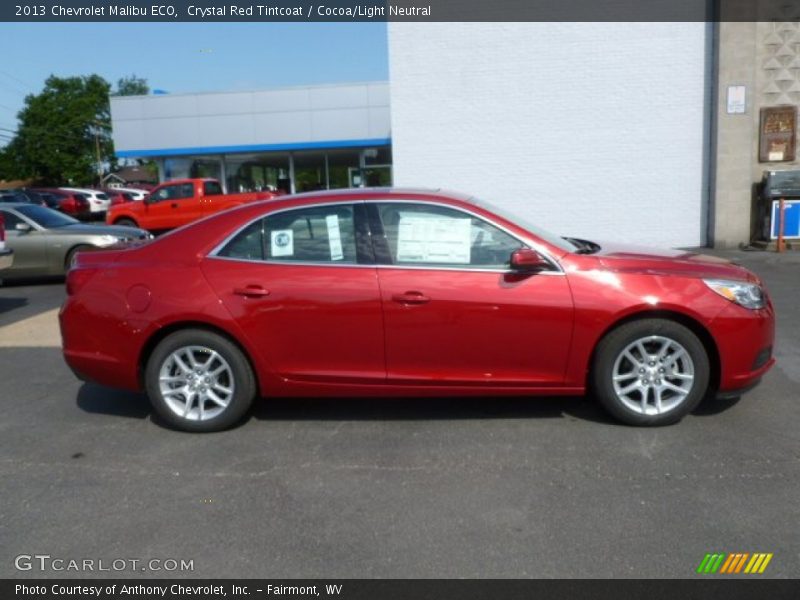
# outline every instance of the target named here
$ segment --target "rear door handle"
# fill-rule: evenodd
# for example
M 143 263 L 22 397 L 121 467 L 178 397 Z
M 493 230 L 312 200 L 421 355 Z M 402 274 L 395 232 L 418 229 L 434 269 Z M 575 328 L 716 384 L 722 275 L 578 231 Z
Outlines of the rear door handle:
M 239 295 L 246 297 L 252 297 L 254 298 L 267 296 L 271 293 L 266 289 L 259 285 L 249 285 L 247 286 L 234 288 L 233 293 Z
M 424 304 L 430 302 L 430 298 L 418 291 L 408 291 L 401 294 L 395 294 L 391 297 L 393 301 L 403 304 Z
M 171 206 L 171 208 L 175 209 L 179 207 L 179 204 L 177 203 L 172 203 Z

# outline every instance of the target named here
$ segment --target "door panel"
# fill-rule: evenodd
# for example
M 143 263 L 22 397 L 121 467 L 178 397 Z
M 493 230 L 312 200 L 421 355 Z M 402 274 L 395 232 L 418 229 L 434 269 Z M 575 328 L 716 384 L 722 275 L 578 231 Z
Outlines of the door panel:
M 563 382 L 572 334 L 573 314 L 572 298 L 565 276 L 538 274 L 522 276 L 503 273 L 391 268 L 380 268 L 379 275 L 385 318 L 387 375 L 389 382 L 471 384 L 559 384 Z M 401 299 L 410 293 L 412 301 L 416 293 L 426 298 L 425 302 L 406 302 Z
M 15 230 L 17 223 L 23 223 L 32 227 L 31 223 L 9 211 L 3 211 L 6 233 L 6 245 L 14 250 L 14 260 L 10 270 L 16 276 L 27 276 L 40 275 L 47 272 L 47 232 L 33 228 L 26 232 Z
M 525 244 L 508 232 L 473 214 L 440 205 L 397 201 L 368 204 L 368 211 L 379 274 L 385 322 L 387 377 L 389 382 L 429 384 L 559 385 L 563 383 L 570 348 L 573 324 L 573 302 L 567 279 L 555 265 L 540 272 L 523 274 L 510 272 L 510 255 Z
M 205 275 L 226 307 L 275 373 L 287 379 L 339 383 L 385 383 L 385 368 L 382 306 L 363 205 L 359 203 L 301 208 L 275 213 L 248 225 L 219 252 L 219 257 L 207 258 L 203 265 Z
M 381 304 L 375 267 L 322 266 L 245 262 L 208 258 L 202 267 L 208 281 L 249 340 L 276 374 L 290 379 L 310 381 L 353 382 L 376 383 L 385 381 L 385 370 Z
M 145 206 L 146 220 L 149 229 L 156 230 L 174 228 L 200 218 L 203 214 L 202 204 L 194 197 L 194 183 L 182 183 L 172 185 L 163 185 L 152 195 Z

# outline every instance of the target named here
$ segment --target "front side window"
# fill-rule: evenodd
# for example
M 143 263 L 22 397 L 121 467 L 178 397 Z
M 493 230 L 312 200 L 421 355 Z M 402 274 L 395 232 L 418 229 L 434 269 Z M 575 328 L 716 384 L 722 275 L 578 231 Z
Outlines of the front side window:
M 377 207 L 391 264 L 397 265 L 503 269 L 509 267 L 511 253 L 523 246 L 520 241 L 486 221 L 455 209 L 434 205 L 407 203 L 381 203 Z
M 347 205 L 334 205 L 292 210 L 270 215 L 251 224 L 236 235 L 218 254 L 225 257 L 249 260 L 264 260 L 286 262 L 298 262 L 352 264 L 357 263 L 356 241 L 353 206 Z

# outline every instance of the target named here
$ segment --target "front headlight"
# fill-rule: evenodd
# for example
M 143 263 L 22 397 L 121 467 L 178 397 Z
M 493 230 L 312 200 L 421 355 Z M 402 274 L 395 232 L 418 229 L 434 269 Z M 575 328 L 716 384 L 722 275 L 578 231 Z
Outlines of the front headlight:
M 751 283 L 731 280 L 703 279 L 704 283 L 713 291 L 727 299 L 748 309 L 760 309 L 765 307 L 766 303 L 766 298 L 763 290 L 759 285 Z
M 121 240 L 117 237 L 112 235 L 103 235 L 96 241 L 96 245 L 102 247 L 109 246 L 115 244 Z

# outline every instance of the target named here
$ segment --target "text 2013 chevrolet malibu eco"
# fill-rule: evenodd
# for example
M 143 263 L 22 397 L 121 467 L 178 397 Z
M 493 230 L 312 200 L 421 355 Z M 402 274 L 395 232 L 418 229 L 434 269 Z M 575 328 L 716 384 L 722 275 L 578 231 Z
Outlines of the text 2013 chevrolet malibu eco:
M 774 310 L 761 280 L 748 270 L 724 260 L 683 251 L 652 251 L 560 238 L 477 200 L 451 193 L 397 189 L 366 189 L 313 193 L 260 202 L 223 212 L 136 247 L 79 254 L 67 278 L 68 297 L 60 312 L 64 356 L 80 378 L 131 390 L 145 390 L 158 414 L 175 427 L 193 431 L 218 431 L 243 419 L 255 397 L 330 396 L 440 396 L 577 395 L 590 389 L 607 411 L 626 424 L 659 425 L 677 422 L 709 392 L 733 395 L 755 385 L 773 364 Z

